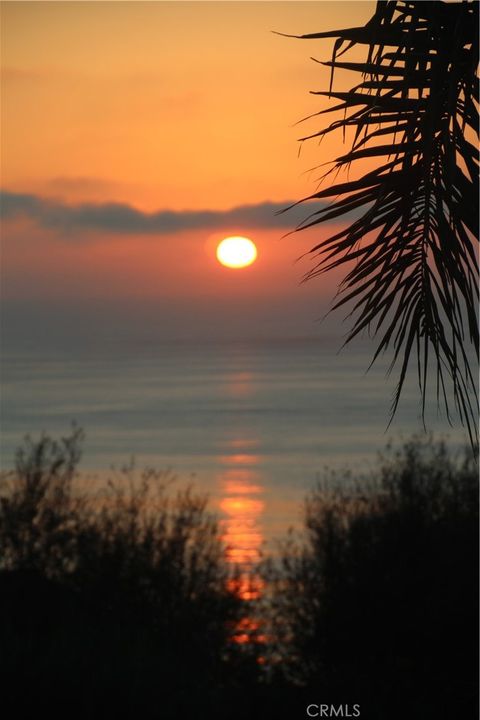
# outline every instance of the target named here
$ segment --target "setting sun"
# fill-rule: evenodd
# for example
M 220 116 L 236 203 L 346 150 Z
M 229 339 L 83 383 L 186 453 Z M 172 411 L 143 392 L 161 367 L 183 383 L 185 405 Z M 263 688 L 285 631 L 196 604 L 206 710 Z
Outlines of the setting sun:
M 235 236 L 226 238 L 219 243 L 216 252 L 216 256 L 219 262 L 223 265 L 230 268 L 242 268 L 250 265 L 257 259 L 257 249 L 255 245 L 249 238 Z

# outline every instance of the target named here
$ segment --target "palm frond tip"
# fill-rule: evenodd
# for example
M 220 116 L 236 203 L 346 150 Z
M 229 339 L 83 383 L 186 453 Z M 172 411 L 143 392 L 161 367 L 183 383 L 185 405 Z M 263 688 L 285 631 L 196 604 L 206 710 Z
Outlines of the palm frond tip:
M 374 358 L 391 347 L 393 351 L 392 366 L 401 366 L 392 404 L 392 417 L 397 408 L 411 358 L 415 353 L 424 412 L 428 367 L 432 357 L 435 367 L 437 403 L 443 402 L 449 418 L 447 378 L 461 421 L 465 424 L 473 447 L 477 449 L 477 392 L 467 349 L 472 344 L 478 356 L 478 268 L 476 250 L 478 239 L 478 124 L 478 2 L 446 3 L 390 0 L 377 3 L 376 12 L 365 27 L 305 35 L 301 39 L 336 38 L 332 59 L 324 64 L 331 68 L 330 88 L 314 94 L 327 96 L 337 102 L 316 116 L 343 110 L 343 117 L 300 140 L 323 136 L 337 130 L 354 129 L 351 149 L 336 159 L 324 177 L 367 158 L 377 158 L 377 168 L 352 181 L 339 182 L 304 199 L 331 199 L 331 204 L 310 216 L 298 227 L 299 231 L 356 210 L 356 218 L 346 228 L 317 244 L 311 251 L 317 262 L 307 275 L 308 279 L 354 261 L 340 287 L 340 296 L 333 309 L 353 302 L 354 323 L 347 337 L 347 343 L 367 328 L 380 338 Z M 360 75 L 360 81 L 348 92 L 333 91 L 334 72 L 338 67 Z M 338 60 L 358 43 L 366 46 L 366 62 Z

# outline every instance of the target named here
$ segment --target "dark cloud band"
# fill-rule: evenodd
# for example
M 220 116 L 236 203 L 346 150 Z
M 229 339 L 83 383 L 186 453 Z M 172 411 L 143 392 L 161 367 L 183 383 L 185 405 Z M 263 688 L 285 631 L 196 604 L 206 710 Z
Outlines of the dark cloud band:
M 243 205 L 225 211 L 209 210 L 187 210 L 183 211 L 163 210 L 151 213 L 145 213 L 126 204 L 114 203 L 70 205 L 31 194 L 22 194 L 5 191 L 0 194 L 2 215 L 4 219 L 26 217 L 46 228 L 67 232 L 82 231 L 105 232 L 121 234 L 165 234 L 191 230 L 224 228 L 229 231 L 257 228 L 276 228 L 286 230 L 293 229 L 313 211 L 320 209 L 324 204 L 318 202 L 304 206 L 296 206 L 283 213 L 292 203 L 287 201 L 281 203 L 265 202 L 255 205 Z

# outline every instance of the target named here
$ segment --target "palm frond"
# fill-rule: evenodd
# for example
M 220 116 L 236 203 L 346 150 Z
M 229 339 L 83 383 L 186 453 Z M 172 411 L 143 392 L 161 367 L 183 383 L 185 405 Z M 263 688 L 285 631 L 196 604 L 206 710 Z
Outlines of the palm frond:
M 330 89 L 313 93 L 337 101 L 317 116 L 342 111 L 344 116 L 300 140 L 353 129 L 353 140 L 350 150 L 335 159 L 323 179 L 366 158 L 376 158 L 377 167 L 355 180 L 336 183 L 302 200 L 332 199 L 332 203 L 309 216 L 297 229 L 301 230 L 355 211 L 356 217 L 348 226 L 314 246 L 310 251 L 316 260 L 306 279 L 314 278 L 331 269 L 350 264 L 333 309 L 353 304 L 354 323 L 347 337 L 347 343 L 367 328 L 380 339 L 373 359 L 391 347 L 393 352 L 392 367 L 399 365 L 399 377 L 391 408 L 394 417 L 412 356 L 417 355 L 417 369 L 424 412 L 429 362 L 435 362 L 437 403 L 443 401 L 449 418 L 447 377 L 461 421 L 465 424 L 473 447 L 477 446 L 476 416 L 477 404 L 476 382 L 471 371 L 468 348 L 471 343 L 478 354 L 478 270 L 475 247 L 478 240 L 478 133 L 478 2 L 447 3 L 389 0 L 377 3 L 375 14 L 364 27 L 304 35 L 301 39 L 336 38 L 332 59 L 322 64 L 331 68 Z M 334 72 L 338 67 L 360 75 L 359 82 L 348 92 L 333 91 Z M 357 44 L 366 45 L 366 62 L 338 60 Z

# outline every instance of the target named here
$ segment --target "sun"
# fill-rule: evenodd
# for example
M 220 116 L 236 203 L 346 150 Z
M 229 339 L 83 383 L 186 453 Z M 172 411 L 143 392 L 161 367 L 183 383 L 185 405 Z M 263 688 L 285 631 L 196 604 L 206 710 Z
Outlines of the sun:
M 221 264 L 227 267 L 236 269 L 245 267 L 251 265 L 257 259 L 257 249 L 254 243 L 248 238 L 236 236 L 226 238 L 219 243 L 216 252 L 216 257 Z

